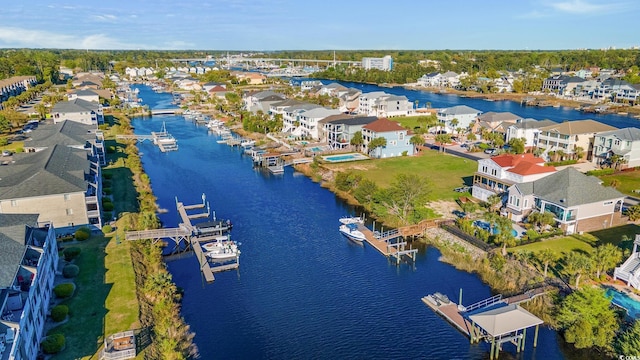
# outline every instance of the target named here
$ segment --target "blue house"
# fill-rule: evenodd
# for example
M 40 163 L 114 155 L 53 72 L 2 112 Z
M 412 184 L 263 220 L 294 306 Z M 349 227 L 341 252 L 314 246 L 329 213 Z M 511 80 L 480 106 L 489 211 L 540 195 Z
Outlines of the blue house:
M 381 118 L 362 127 L 362 132 L 364 143 L 364 152 L 368 153 L 370 157 L 383 158 L 408 155 L 414 155 L 414 147 L 410 142 L 410 136 L 407 129 L 404 128 L 397 123 L 385 118 Z M 377 138 L 386 138 L 386 146 L 376 148 L 372 150 L 369 147 L 369 143 Z

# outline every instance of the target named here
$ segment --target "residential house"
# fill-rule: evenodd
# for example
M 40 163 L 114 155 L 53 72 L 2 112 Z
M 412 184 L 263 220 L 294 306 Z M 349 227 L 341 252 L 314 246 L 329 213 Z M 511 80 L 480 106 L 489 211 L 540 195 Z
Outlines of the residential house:
M 545 166 L 545 161 L 537 157 L 530 153 L 516 155 L 514 154 L 504 154 L 485 159 L 478 160 L 478 168 L 474 176 L 472 191 L 472 196 L 482 201 L 487 201 L 490 196 L 495 195 L 500 195 L 506 192 L 509 187 L 517 183 L 530 182 L 557 172 L 555 168 L 551 166 Z
M 35 76 L 17 76 L 4 79 L 0 80 L 0 103 L 1 103 L 7 100 L 11 97 L 16 96 L 27 90 L 31 87 L 37 85 L 37 80 Z
M 67 120 L 79 122 L 83 124 L 96 125 L 104 123 L 103 109 L 101 104 L 76 98 L 76 99 L 69 101 L 62 101 L 55 104 L 50 113 L 55 124 Z
M 410 135 L 407 130 L 397 123 L 385 118 L 380 118 L 362 127 L 362 132 L 364 143 L 364 152 L 368 153 L 371 157 L 382 158 L 393 157 L 407 155 L 413 155 L 414 151 L 414 147 L 410 142 Z M 376 138 L 386 138 L 386 146 L 373 149 L 369 149 L 369 143 Z
M 90 102 L 94 102 L 98 103 L 99 101 L 99 96 L 97 92 L 90 90 L 79 90 L 72 92 L 67 95 L 68 101 L 72 101 L 76 99 L 79 99 Z
M 314 88 L 318 87 L 322 87 L 322 82 L 318 80 L 307 80 L 305 81 L 301 81 L 300 84 L 300 90 L 303 91 L 308 91 Z
M 14 162 L 0 168 L 0 214 L 39 214 L 38 222 L 51 222 L 57 229 L 67 229 L 72 232 L 77 226 L 89 225 L 101 229 L 100 199 L 102 191 L 100 171 L 98 160 L 90 156 L 86 150 L 62 145 L 55 145 L 44 150 L 33 153 L 14 154 Z
M 520 221 L 533 211 L 551 212 L 554 216 L 560 227 L 565 233 L 570 234 L 603 229 L 622 224 L 621 211 L 625 196 L 613 188 L 602 186 L 602 181 L 595 177 L 585 175 L 572 167 L 568 167 L 553 174 L 531 182 L 515 184 L 509 188 L 507 204 L 503 212 L 510 213 L 511 219 L 515 221 Z
M 493 86 L 495 90 L 499 93 L 508 93 L 513 92 L 513 76 L 509 75 L 508 75 L 495 79 L 493 79 Z
M 222 82 L 207 82 L 202 85 L 202 90 L 208 93 L 213 89 L 222 88 L 226 90 L 227 84 L 226 84 Z
M 226 97 L 227 92 L 229 91 L 226 87 L 226 86 L 217 85 L 207 90 L 207 91 L 209 98 L 214 98 L 225 99 Z
M 600 133 L 595 136 L 593 147 L 593 161 L 597 162 L 602 165 L 610 163 L 612 155 L 619 155 L 624 161 L 620 164 L 620 168 L 636 167 L 640 165 L 640 129 L 633 127 L 626 128 Z
M 372 69 L 376 69 L 384 71 L 391 71 L 393 68 L 393 59 L 389 54 L 381 58 L 367 57 L 362 57 L 362 68 L 366 70 Z
M 453 88 L 459 86 L 461 77 L 466 76 L 466 72 L 465 74 L 459 74 L 455 72 L 451 71 L 448 71 L 440 75 L 440 85 L 438 86 L 445 87 L 449 87 Z
M 190 91 L 193 90 L 198 91 L 202 90 L 202 86 L 200 84 L 198 80 L 190 77 L 186 77 L 184 78 L 180 78 L 177 80 L 173 81 L 174 86 L 182 90 L 186 90 Z
M 518 139 L 525 138 L 525 150 L 531 150 L 537 146 L 537 135 L 540 131 L 539 128 L 557 124 L 556 122 L 549 120 L 538 120 L 530 118 L 517 120 L 515 124 L 509 125 L 507 128 L 505 141 L 508 142 L 513 139 Z
M 513 114 L 509 112 L 488 112 L 477 116 L 476 121 L 473 125 L 473 132 L 478 133 L 482 131 L 481 129 L 485 129 L 490 132 L 495 132 L 506 133 L 507 127 L 512 124 L 516 123 L 521 117 L 517 115 Z
M 301 131 L 300 130 L 301 135 L 307 138 L 315 139 L 319 139 L 319 126 L 318 122 L 323 119 L 330 116 L 335 115 L 341 114 L 340 110 L 322 107 L 318 107 L 309 110 L 300 112 L 297 117 L 300 125 Z M 293 132 L 296 133 L 295 129 Z
M 441 109 L 436 114 L 439 124 L 444 127 L 444 131 L 451 133 L 455 132 L 457 128 L 467 129 L 476 122 L 477 117 L 483 113 L 479 110 L 475 109 L 465 105 L 460 105 Z M 457 125 L 455 122 L 451 123 L 455 118 L 457 121 Z
M 592 72 L 590 69 L 582 69 L 575 72 L 575 76 L 579 77 L 583 79 L 587 79 L 592 78 L 593 73 Z
M 319 139 L 322 141 L 327 143 L 330 148 L 336 150 L 349 148 L 351 140 L 356 132 L 361 131 L 364 126 L 377 120 L 377 117 L 371 116 L 356 116 L 344 114 L 339 114 L 326 117 L 318 122 L 318 126 L 320 130 Z
M 381 117 L 404 116 L 410 115 L 413 111 L 413 103 L 411 102 L 404 96 L 391 95 L 384 92 L 370 92 L 368 93 L 364 93 L 359 96 L 359 108 L 358 113 L 364 115 Z
M 268 113 L 271 104 L 282 101 L 287 99 L 285 95 L 280 93 L 275 92 L 270 90 L 260 91 L 246 93 L 243 97 L 243 105 L 245 109 L 253 113 L 257 113 L 259 111 L 263 111 L 264 113 Z
M 610 78 L 608 80 L 602 81 L 598 87 L 593 90 L 592 97 L 593 99 L 605 101 L 612 101 L 620 103 L 627 103 L 634 105 L 638 103 L 638 98 L 640 95 L 640 84 L 631 84 L 623 80 Z
M 317 95 L 325 95 L 333 97 L 338 97 L 345 93 L 349 90 L 348 88 L 340 84 L 336 83 L 332 83 L 325 85 L 321 86 L 319 92 L 318 90 Z
M 588 120 L 567 121 L 540 128 L 537 134 L 537 147 L 544 150 L 543 157 L 547 157 L 549 152 L 553 151 L 557 153 L 560 151 L 568 156 L 577 155 L 576 150 L 584 154 L 587 160 L 592 160 L 593 146 L 593 141 L 596 134 L 608 131 L 616 130 L 616 128 L 596 121 L 587 119 Z
M 578 97 L 587 98 L 592 98 L 595 90 L 600 87 L 601 82 L 597 80 L 586 80 L 577 84 L 574 90 L 574 94 Z
M 40 345 L 46 335 L 44 329 L 51 303 L 55 277 L 59 261 L 55 230 L 53 225 L 38 223 L 38 214 L 0 214 L 0 246 L 1 251 L 0 262 L 0 348 L 0 358 L 5 359 L 27 360 L 39 358 Z
M 264 75 L 256 72 L 232 72 L 233 75 L 241 82 L 246 81 L 247 84 L 252 85 L 257 85 L 264 84 L 268 78 Z
M 322 108 L 320 105 L 308 103 L 304 103 L 295 104 L 288 106 L 283 109 L 283 117 L 282 115 L 283 123 L 283 127 L 282 132 L 297 136 L 303 136 L 303 129 L 300 117 L 300 114 L 317 108 Z M 276 109 L 279 111 L 281 102 L 277 102 L 277 103 L 270 105 L 270 109 L 272 105 L 276 105 Z M 287 100 L 293 102 L 296 100 Z M 276 113 L 272 114 L 275 116 Z
M 585 81 L 585 79 L 579 77 L 563 75 L 554 75 L 545 79 L 543 82 L 542 90 L 556 93 L 561 95 L 570 94 L 574 94 L 574 90 L 577 85 Z
M 338 109 L 343 113 L 354 114 L 358 110 L 359 106 L 360 95 L 363 93 L 359 90 L 354 88 L 349 88 L 346 93 L 341 94 L 339 97 L 339 105 Z
M 417 84 L 421 86 L 428 87 L 436 87 L 440 86 L 441 80 L 441 76 L 439 72 L 433 72 L 431 73 L 422 75 L 417 81 Z

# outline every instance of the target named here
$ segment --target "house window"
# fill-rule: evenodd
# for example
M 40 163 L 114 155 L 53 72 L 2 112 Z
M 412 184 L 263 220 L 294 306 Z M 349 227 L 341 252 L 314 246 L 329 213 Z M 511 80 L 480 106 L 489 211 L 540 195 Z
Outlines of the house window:
M 519 207 L 520 205 L 520 199 L 518 198 L 516 198 L 516 206 Z
M 496 169 L 492 169 L 491 172 L 492 176 L 497 176 L 497 171 Z
M 11 206 L 14 207 L 18 206 L 17 201 L 18 200 L 11 200 Z
M 64 199 L 65 201 L 69 201 L 70 199 L 70 194 L 64 194 Z
M 524 202 L 523 207 L 526 208 L 527 208 L 528 204 L 528 199 L 525 199 Z
M 67 209 L 66 210 L 66 215 L 73 215 L 73 209 L 69 208 Z
M 404 140 L 404 133 L 400 132 L 398 135 L 398 140 Z

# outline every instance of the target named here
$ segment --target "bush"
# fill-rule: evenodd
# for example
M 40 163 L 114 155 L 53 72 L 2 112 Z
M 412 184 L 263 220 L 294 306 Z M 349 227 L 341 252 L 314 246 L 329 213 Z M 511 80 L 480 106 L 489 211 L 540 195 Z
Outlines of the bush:
M 46 337 L 44 341 L 41 343 L 42 349 L 45 354 L 54 354 L 60 352 L 65 346 L 66 340 L 63 334 L 54 334 Z
M 55 286 L 53 290 L 56 297 L 61 298 L 67 298 L 71 296 L 73 294 L 74 290 L 74 285 L 70 283 L 64 283 L 56 286 Z
M 107 195 L 111 195 L 112 193 L 112 189 L 109 187 L 105 187 L 102 189 L 104 194 Z
M 586 174 L 586 175 L 591 176 L 595 176 L 610 175 L 615 173 L 615 169 L 609 168 L 607 169 L 603 169 L 587 171 Z
M 111 221 L 112 219 L 112 212 L 103 212 L 103 216 L 102 214 L 103 220 L 104 222 Z
M 63 268 L 63 276 L 66 278 L 73 278 L 77 276 L 79 272 L 79 268 L 77 265 L 69 264 Z
M 7 138 L 6 137 L 4 138 L 0 138 L 0 146 L 5 146 L 9 144 L 9 142 Z
M 562 166 L 576 164 L 577 162 L 577 160 L 563 160 L 565 161 L 549 162 L 545 164 L 548 166 L 555 166 L 553 167 Z
M 104 179 L 111 179 L 113 175 L 112 173 L 104 172 L 103 171 L 102 175 Z
M 109 202 L 107 202 L 103 201 L 103 210 L 106 211 L 111 211 L 115 208 L 114 207 L 113 203 Z
M 58 322 L 64 320 L 67 316 L 69 312 L 69 309 L 67 305 L 58 305 L 54 307 L 53 307 L 51 311 L 51 317 L 53 321 Z
M 66 248 L 63 250 L 63 254 L 66 261 L 70 261 L 74 259 L 80 254 L 81 250 L 80 248 L 76 247 L 68 247 L 70 248 Z
M 83 241 L 89 239 L 89 238 L 91 235 L 91 231 L 89 228 L 85 227 L 80 227 L 82 228 L 77 229 L 74 235 L 75 239 L 79 241 Z
M 105 234 L 111 233 L 113 230 L 112 226 L 110 225 L 104 225 L 102 228 L 102 232 Z

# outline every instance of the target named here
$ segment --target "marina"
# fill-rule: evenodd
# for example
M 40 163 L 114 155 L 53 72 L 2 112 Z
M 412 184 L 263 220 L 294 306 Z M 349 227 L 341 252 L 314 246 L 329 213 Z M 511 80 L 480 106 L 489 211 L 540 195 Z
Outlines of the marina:
M 177 151 L 178 149 L 177 141 L 171 134 L 167 132 L 165 122 L 163 122 L 161 130 L 157 132 L 152 131 L 150 135 L 117 135 L 116 138 L 126 140 L 133 140 L 143 142 L 147 140 L 153 142 L 153 144 L 157 145 L 161 152 Z
M 396 264 L 380 256 L 381 252 L 366 241 L 363 246 L 347 239 L 336 230 L 343 215 L 359 212 L 304 176 L 296 176 L 289 165 L 277 176 L 253 166 L 253 161 L 244 150 L 217 143 L 218 135 L 187 120 L 182 126 L 170 130 L 180 143 L 180 151 L 166 155 L 151 149 L 149 142 L 139 142 L 144 169 L 149 176 L 160 208 L 169 210 L 158 215 L 166 228 L 177 228 L 180 222 L 175 199 L 197 199 L 204 190 L 210 195 L 220 216 L 233 219 L 232 240 L 251 239 L 240 246 L 243 260 L 237 271 L 215 273 L 215 286 L 204 286 L 200 276 L 194 276 L 200 265 L 196 257 L 189 253 L 166 257 L 167 265 L 177 286 L 185 290 L 181 313 L 196 335 L 195 340 L 202 358 L 308 358 L 366 358 L 486 359 L 491 345 L 485 342 L 473 343 L 420 301 L 424 295 L 438 291 L 451 297 L 464 287 L 467 301 L 474 302 L 490 297 L 492 292 L 476 275 L 460 271 L 441 261 L 438 250 L 414 241 L 415 261 Z M 539 330 L 539 346 L 535 349 L 528 344 L 522 353 L 525 359 L 561 359 L 566 357 L 559 346 L 556 332 L 543 326 Z M 136 133 L 143 134 L 159 128 L 157 119 L 133 119 Z M 150 94 L 143 88 L 140 95 L 153 107 L 154 101 L 165 103 L 171 94 Z M 226 311 L 202 312 L 202 303 L 211 301 Z M 421 233 L 423 226 L 402 229 L 406 236 Z M 189 181 L 186 186 L 175 186 L 185 182 L 185 173 Z M 166 120 L 169 127 L 173 118 L 169 115 Z M 388 232 L 377 224 L 379 233 Z

